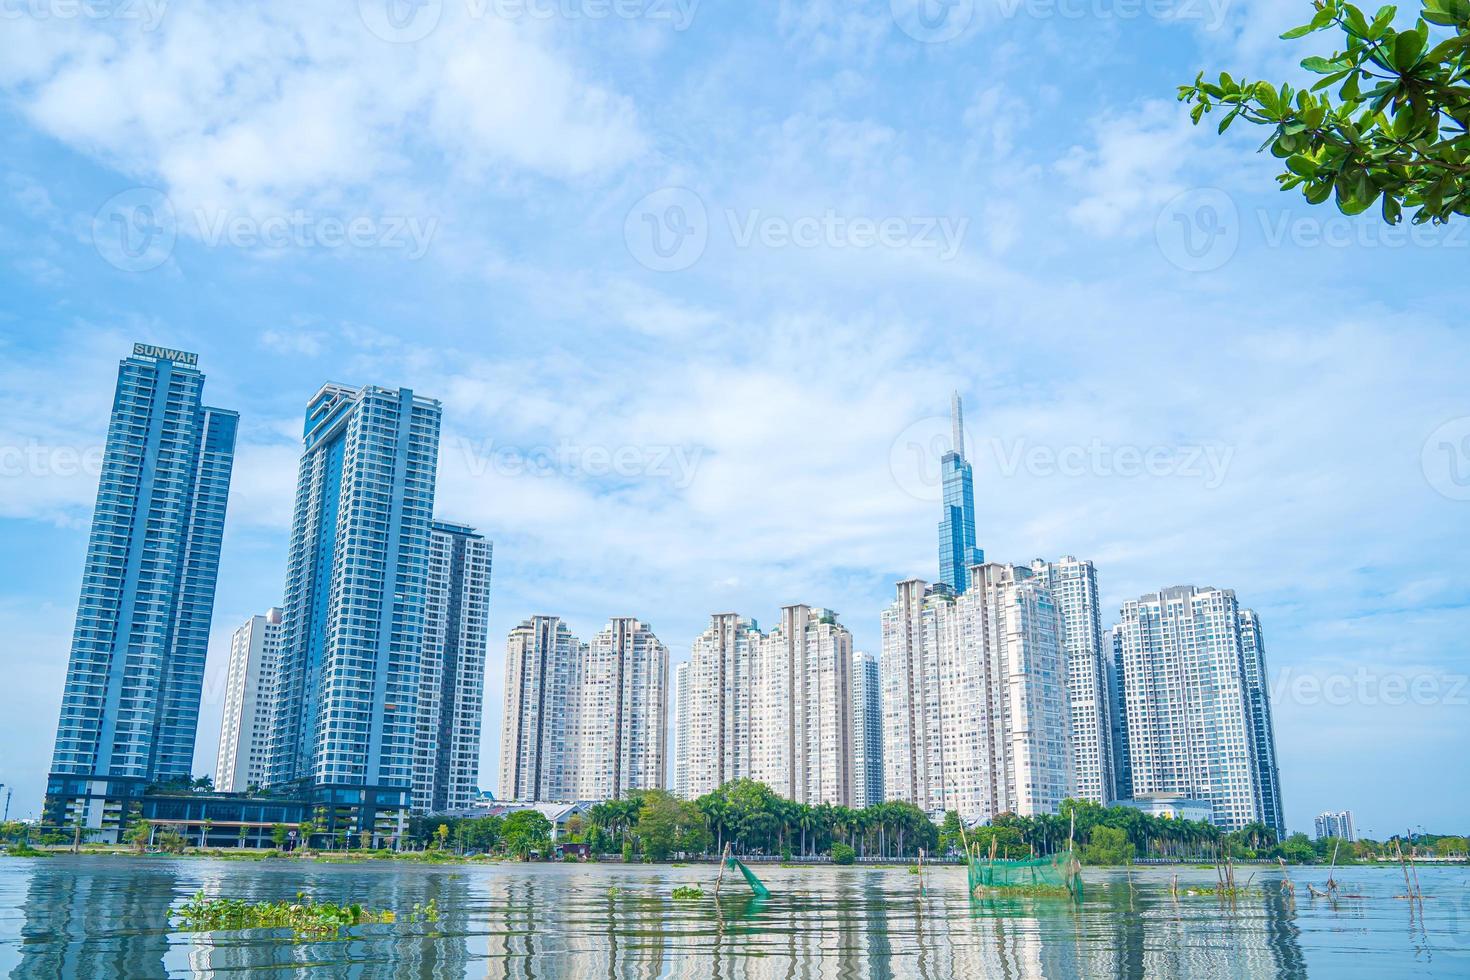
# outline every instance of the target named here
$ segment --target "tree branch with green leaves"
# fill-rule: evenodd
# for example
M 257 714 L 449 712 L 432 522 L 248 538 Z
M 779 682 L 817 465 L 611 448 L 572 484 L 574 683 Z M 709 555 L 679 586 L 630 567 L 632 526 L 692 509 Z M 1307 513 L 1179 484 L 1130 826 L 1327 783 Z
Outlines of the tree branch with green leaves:
M 1283 191 L 1300 188 L 1309 204 L 1321 204 L 1333 195 L 1342 213 L 1357 216 L 1381 200 L 1383 220 L 1398 224 L 1407 208 L 1415 223 L 1447 223 L 1453 215 L 1470 215 L 1470 0 L 1422 0 L 1422 12 L 1412 29 L 1395 30 L 1396 7 L 1381 7 L 1370 22 L 1359 8 L 1339 0 L 1317 0 L 1312 21 L 1280 35 L 1287 41 L 1335 28 L 1342 32 L 1344 46 L 1327 57 L 1309 56 L 1300 63 L 1305 70 L 1324 76 L 1308 89 L 1235 79 L 1222 71 L 1217 82 L 1206 81 L 1202 71 L 1193 84 L 1179 87 L 1179 101 L 1192 105 L 1191 118 L 1197 125 L 1206 113 L 1223 111 L 1217 130 L 1222 134 L 1237 118 L 1273 130 L 1261 147 L 1284 161 L 1284 171 L 1276 178 Z

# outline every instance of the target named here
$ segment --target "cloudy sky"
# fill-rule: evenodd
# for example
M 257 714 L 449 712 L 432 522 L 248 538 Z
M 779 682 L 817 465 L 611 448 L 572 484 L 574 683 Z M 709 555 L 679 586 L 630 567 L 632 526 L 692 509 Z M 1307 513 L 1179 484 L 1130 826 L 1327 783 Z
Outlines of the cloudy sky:
M 1377 836 L 1410 827 L 1462 831 L 1468 791 L 1444 767 L 1470 749 L 1465 543 L 1470 539 L 1470 403 L 1465 400 L 1468 229 L 1394 231 L 1277 193 L 1258 132 L 1191 127 L 1174 91 L 1201 69 L 1289 79 L 1313 43 L 1274 40 L 1306 17 L 1306 3 L 1259 0 L 769 0 L 451 0 L 181 5 L 125 0 L 86 7 L 41 0 L 0 19 L 0 660 L 0 780 L 16 789 L 12 815 L 36 812 L 51 748 L 116 362 L 136 339 L 199 352 L 210 402 L 243 415 L 196 768 L 212 771 L 229 630 L 279 600 L 303 404 L 323 381 L 406 385 L 445 404 L 437 512 L 482 527 L 496 542 L 483 784 L 495 785 L 505 633 L 531 612 L 560 613 L 586 638 L 613 614 L 644 617 L 682 660 L 711 612 L 735 610 L 767 622 L 793 601 L 836 608 L 862 648 L 878 648 L 878 615 L 899 578 L 936 575 L 937 445 L 952 388 L 965 395 L 982 545 L 994 561 L 1074 554 L 1096 560 L 1111 622 L 1122 599 L 1179 582 L 1230 587 L 1264 616 L 1289 825 L 1304 830 L 1319 810 L 1347 807 Z

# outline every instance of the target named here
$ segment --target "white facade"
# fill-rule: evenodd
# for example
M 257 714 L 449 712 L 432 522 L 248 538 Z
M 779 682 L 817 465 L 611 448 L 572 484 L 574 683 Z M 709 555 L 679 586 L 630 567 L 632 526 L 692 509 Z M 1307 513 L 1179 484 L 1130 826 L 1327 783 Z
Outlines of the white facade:
M 983 821 L 1003 812 L 1030 815 L 1054 812 L 1072 791 L 1072 754 L 1065 660 L 1060 641 L 1060 618 L 1048 589 L 1028 568 L 987 563 L 971 570 L 969 591 L 957 599 L 944 587 L 931 588 L 918 579 L 900 582 L 896 602 L 884 611 L 882 652 L 885 796 L 913 803 L 931 814 L 956 809 L 966 821 Z
M 509 633 L 507 645 L 499 794 L 502 799 L 532 802 L 563 802 L 575 799 L 578 791 L 575 750 L 580 724 L 580 690 L 587 649 L 557 616 L 537 615 L 519 625 Z
M 710 792 L 737 778 L 752 778 L 752 732 L 754 721 L 754 677 L 758 658 L 765 638 L 754 621 L 734 613 L 714 614 L 709 627 L 692 643 L 691 652 L 687 719 L 679 736 L 688 740 L 686 797 L 693 799 Z
M 674 700 L 672 729 L 674 746 L 673 757 L 672 792 L 679 797 L 689 799 L 689 761 L 690 743 L 689 728 L 691 664 L 683 661 L 674 670 Z
M 1243 664 L 1239 608 L 1233 591 L 1181 585 L 1126 602 L 1121 611 L 1118 638 L 1122 668 L 1131 790 L 1135 799 L 1170 793 L 1212 802 L 1215 825 L 1234 831 L 1263 818 L 1247 681 Z
M 1351 811 L 1346 810 L 1335 812 L 1325 812 L 1318 815 L 1315 819 L 1315 831 L 1317 840 L 1333 837 L 1352 842 L 1357 840 L 1355 831 L 1353 815 Z
M 663 788 L 665 783 L 668 650 L 647 626 L 633 617 L 616 617 L 591 640 L 582 674 L 579 713 L 580 727 L 575 747 L 578 799 L 601 800 L 621 798 L 632 790 Z
M 1062 642 L 1067 665 L 1069 705 L 1072 728 L 1073 765 L 1076 797 L 1106 805 L 1112 800 L 1114 781 L 1112 740 L 1109 719 L 1107 672 L 1111 648 L 1104 649 L 1099 596 L 1093 562 L 1065 556 L 1057 562 L 1033 561 L 1031 569 L 1050 591 L 1061 618 Z
M 436 521 L 431 528 L 426 619 L 418 697 L 418 732 L 416 742 L 412 809 L 417 813 L 440 812 L 469 806 L 478 789 L 493 545 L 469 527 Z
M 852 797 L 852 637 L 829 610 L 800 605 L 783 606 L 780 624 L 761 642 L 753 684 L 752 775 L 780 795 L 800 803 L 849 805 Z
M 883 745 L 880 658 L 870 653 L 855 651 L 853 655 L 853 706 L 852 710 L 853 793 L 852 808 L 862 808 L 883 802 Z
M 273 607 L 267 614 L 254 616 L 233 632 L 226 681 L 224 710 L 214 780 L 215 789 L 222 792 L 243 792 L 251 786 L 262 786 L 266 784 L 276 680 L 279 663 L 283 610 Z

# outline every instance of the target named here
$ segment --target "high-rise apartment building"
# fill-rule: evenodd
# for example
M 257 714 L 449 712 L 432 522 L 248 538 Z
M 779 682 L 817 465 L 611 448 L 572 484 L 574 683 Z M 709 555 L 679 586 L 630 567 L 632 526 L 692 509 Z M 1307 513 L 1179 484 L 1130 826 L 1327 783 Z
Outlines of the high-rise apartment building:
M 1329 838 L 1338 838 L 1348 842 L 1357 841 L 1352 811 L 1345 810 L 1336 812 L 1325 812 L 1318 815 L 1315 819 L 1315 835 L 1318 840 Z
M 1111 659 L 1111 641 L 1104 647 L 1096 572 L 1092 562 L 1067 556 L 1055 562 L 1035 560 L 1030 568 L 1049 591 L 1061 617 L 1062 641 L 1067 666 L 1069 711 L 1072 725 L 1073 768 L 1076 797 L 1106 805 L 1113 799 L 1114 786 L 1112 736 L 1109 713 L 1107 676 Z
M 202 405 L 204 380 L 196 354 L 139 343 L 120 364 L 84 569 L 44 809 L 45 822 L 97 828 L 104 839 L 114 839 L 126 818 L 125 807 L 149 784 L 188 776 L 192 770 L 206 654 L 238 422 L 237 413 Z
M 1278 840 L 1285 840 L 1286 832 L 1269 691 L 1269 685 L 1262 632 L 1259 618 L 1253 610 L 1243 608 L 1240 613 L 1240 628 L 1243 670 L 1252 731 L 1252 740 L 1258 778 L 1263 822 L 1276 833 Z
M 1226 830 L 1239 829 L 1254 821 L 1267 822 L 1261 789 L 1263 782 L 1279 786 L 1273 761 L 1265 774 L 1258 769 L 1266 752 L 1259 747 L 1242 632 L 1242 613 L 1232 590 L 1179 585 L 1124 603 L 1119 630 L 1131 790 L 1134 798 L 1172 793 L 1212 802 L 1215 824 Z M 1255 651 L 1250 655 L 1259 662 L 1259 626 L 1252 617 Z M 1264 685 L 1259 687 L 1263 710 L 1269 712 Z
M 594 637 L 588 647 L 579 695 L 579 728 L 574 747 L 580 799 L 600 800 L 621 798 L 635 790 L 665 787 L 668 650 L 647 625 L 632 617 L 615 617 Z
M 1111 737 L 1113 785 L 1111 799 L 1116 800 L 1133 799 L 1131 768 L 1128 745 L 1127 713 L 1123 665 L 1123 627 L 1118 623 L 1110 628 L 1107 641 L 1109 648 L 1107 679 L 1108 685 L 1108 718 Z
M 783 607 L 780 622 L 761 643 L 753 682 L 752 777 L 771 787 L 777 794 L 800 803 L 849 805 L 852 797 L 852 637 L 832 611 L 798 604 Z
M 266 783 L 282 628 L 282 609 L 272 607 L 266 614 L 254 616 L 233 632 L 227 672 L 224 705 L 213 787 L 222 793 L 243 792 L 253 786 L 262 786 Z
M 783 608 L 779 625 L 766 636 L 754 621 L 732 613 L 713 615 L 710 626 L 692 644 L 687 693 L 680 701 L 679 734 L 688 775 L 682 792 L 692 799 L 743 777 L 759 780 L 783 796 L 803 802 L 849 805 L 854 793 L 852 638 L 830 610 L 798 604 Z
M 884 802 L 881 681 L 879 658 L 871 653 L 855 651 L 853 655 L 853 704 L 852 713 L 853 787 L 852 807 L 861 808 Z
M 674 689 L 672 726 L 673 750 L 673 770 L 671 784 L 674 795 L 685 799 L 689 798 L 689 762 L 690 746 L 689 725 L 691 664 L 686 661 L 677 665 L 674 672 Z
M 755 621 L 730 612 L 712 616 L 710 625 L 691 646 L 687 719 L 679 736 L 688 739 L 686 798 L 697 798 L 739 778 L 753 778 L 754 677 L 765 638 Z
M 581 688 L 588 646 L 573 636 L 568 626 L 556 616 L 537 615 L 515 627 L 508 636 L 507 646 L 499 792 L 504 800 L 570 802 L 577 798 L 579 788 L 576 751 L 580 726 Z
M 493 547 L 482 535 L 465 525 L 436 521 L 431 525 L 424 636 L 419 680 L 412 809 L 421 814 L 468 807 L 478 791 L 479 765 Z
M 416 396 L 411 390 L 327 384 L 308 401 L 289 546 L 276 723 L 269 780 L 328 801 L 334 826 L 395 835 L 411 802 L 418 728 L 418 691 L 426 624 L 432 520 L 441 414 L 440 402 Z
M 969 569 L 984 562 L 984 553 L 977 545 L 972 468 L 965 455 L 962 408 L 959 395 L 956 391 L 951 398 L 952 449 L 941 458 L 943 517 L 939 525 L 940 580 L 959 595 L 969 588 Z
M 953 808 L 969 821 L 984 820 L 1002 812 L 1030 815 L 1054 812 L 1073 789 L 1071 729 L 1067 707 L 1067 678 L 1059 612 L 1043 581 L 1026 568 L 988 563 L 969 569 L 970 590 L 956 598 L 945 585 L 930 587 L 917 579 L 899 583 L 897 600 L 882 615 L 882 653 L 885 789 L 887 798 L 909 801 L 934 815 Z

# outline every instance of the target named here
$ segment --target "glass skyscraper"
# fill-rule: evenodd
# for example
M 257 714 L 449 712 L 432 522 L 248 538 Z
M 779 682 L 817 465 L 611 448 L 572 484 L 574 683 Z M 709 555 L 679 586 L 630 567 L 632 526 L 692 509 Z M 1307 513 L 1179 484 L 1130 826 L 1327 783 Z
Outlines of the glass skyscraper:
M 977 547 L 972 469 L 965 457 L 962 411 L 959 395 L 956 391 L 951 398 L 952 449 L 941 458 L 943 501 L 943 518 L 939 526 L 940 580 L 958 595 L 968 590 L 970 568 L 984 563 L 984 551 Z
M 129 804 L 147 785 L 185 777 L 191 774 L 206 655 L 239 415 L 202 405 L 204 379 L 193 353 L 135 343 L 131 356 L 121 361 L 90 536 L 45 805 L 45 822 L 99 828 L 103 839 L 116 838 Z
M 390 835 L 398 833 L 413 784 L 418 691 L 430 569 L 430 541 L 441 414 L 440 402 L 415 396 L 411 390 L 327 384 L 308 402 L 289 547 L 276 719 L 269 769 L 271 785 L 292 787 L 322 804 L 333 827 Z

